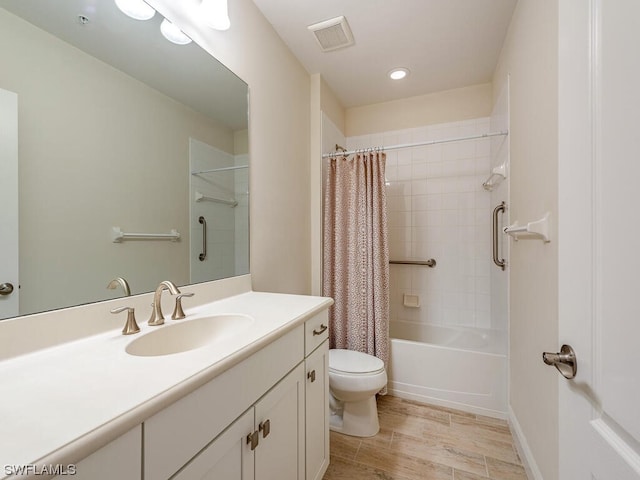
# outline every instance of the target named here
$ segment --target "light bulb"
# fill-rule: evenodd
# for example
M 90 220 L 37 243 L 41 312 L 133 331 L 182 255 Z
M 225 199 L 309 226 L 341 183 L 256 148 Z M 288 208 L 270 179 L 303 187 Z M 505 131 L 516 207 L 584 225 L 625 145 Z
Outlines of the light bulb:
M 165 18 L 161 24 L 161 32 L 164 37 L 171 42 L 180 45 L 185 45 L 193 41 L 177 27 Z
M 142 0 L 115 0 L 117 7 L 128 16 L 137 20 L 150 20 L 155 14 L 155 10 L 145 2 Z
M 409 74 L 409 70 L 405 68 L 397 68 L 389 72 L 389 77 L 394 80 L 399 80 L 404 78 Z
M 201 10 L 205 23 L 212 28 L 223 31 L 230 28 L 230 20 L 228 14 L 227 0 L 203 0 L 201 6 Z

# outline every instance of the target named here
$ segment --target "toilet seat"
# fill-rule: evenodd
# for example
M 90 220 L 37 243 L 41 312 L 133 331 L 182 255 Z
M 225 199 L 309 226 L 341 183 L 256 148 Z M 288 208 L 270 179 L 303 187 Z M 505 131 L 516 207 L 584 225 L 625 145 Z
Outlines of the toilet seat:
M 361 352 L 343 349 L 331 349 L 329 352 L 329 371 L 335 373 L 346 375 L 375 375 L 384 372 L 384 362 L 380 359 L 371 355 Z

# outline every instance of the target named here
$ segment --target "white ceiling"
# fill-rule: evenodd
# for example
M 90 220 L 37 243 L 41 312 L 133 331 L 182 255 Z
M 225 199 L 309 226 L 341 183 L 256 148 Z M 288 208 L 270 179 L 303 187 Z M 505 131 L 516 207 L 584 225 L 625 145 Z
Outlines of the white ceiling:
M 517 0 L 253 0 L 294 54 L 311 74 L 320 73 L 345 107 L 364 105 L 490 82 Z M 321 51 L 307 26 L 342 15 L 347 18 L 355 39 L 355 46 L 325 53 Z M 407 67 L 412 73 L 402 81 L 391 81 L 386 74 L 394 67 Z

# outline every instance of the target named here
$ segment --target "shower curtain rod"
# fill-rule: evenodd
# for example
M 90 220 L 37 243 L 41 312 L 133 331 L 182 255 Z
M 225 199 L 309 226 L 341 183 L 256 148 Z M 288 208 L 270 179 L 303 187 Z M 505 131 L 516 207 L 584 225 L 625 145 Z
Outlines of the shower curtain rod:
M 497 136 L 504 136 L 508 135 L 508 131 L 500 131 L 496 132 L 492 132 L 483 134 L 461 137 L 438 140 L 434 140 L 416 143 L 412 143 L 402 144 L 385 147 L 376 147 L 368 149 L 360 149 L 348 151 L 327 153 L 322 155 L 322 158 L 326 158 L 338 156 L 345 156 L 369 150 L 376 150 L 385 151 L 408 148 L 421 146 L 436 145 L 434 144 L 448 143 L 467 140 L 487 138 Z

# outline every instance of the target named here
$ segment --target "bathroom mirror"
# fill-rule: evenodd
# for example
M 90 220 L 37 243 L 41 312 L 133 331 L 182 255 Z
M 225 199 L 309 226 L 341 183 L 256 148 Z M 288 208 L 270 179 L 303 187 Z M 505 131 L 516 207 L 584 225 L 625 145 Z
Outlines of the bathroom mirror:
M 15 201 L 19 204 L 19 252 L 0 250 L 0 255 L 19 257 L 19 287 L 11 294 L 19 296 L 19 311 L 2 310 L 8 296 L 0 296 L 0 319 L 114 298 L 124 295 L 122 288 L 106 289 L 111 280 L 119 276 L 128 280 L 132 295 L 151 291 L 165 278 L 182 285 L 249 273 L 248 210 L 248 87 L 243 81 L 193 42 L 182 46 L 170 42 L 159 31 L 163 18 L 158 12 L 151 20 L 139 21 L 125 16 L 111 0 L 0 0 L 0 83 L 0 90 L 17 93 L 19 176 Z M 146 239 L 127 237 L 128 233 L 150 235 Z M 208 230 L 206 236 L 199 218 L 204 216 Z M 6 224 L 0 208 L 0 225 Z M 11 274 L 0 270 L 0 277 Z

